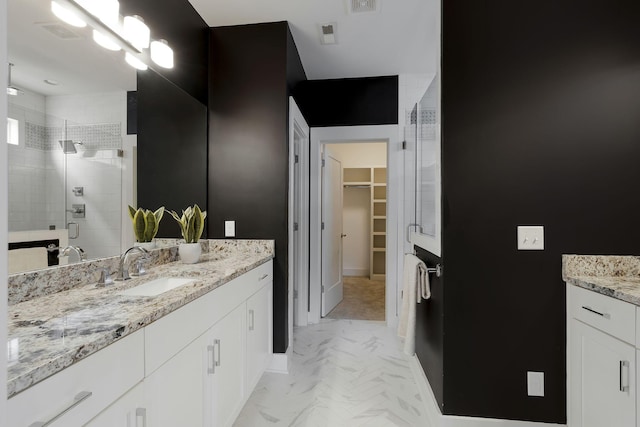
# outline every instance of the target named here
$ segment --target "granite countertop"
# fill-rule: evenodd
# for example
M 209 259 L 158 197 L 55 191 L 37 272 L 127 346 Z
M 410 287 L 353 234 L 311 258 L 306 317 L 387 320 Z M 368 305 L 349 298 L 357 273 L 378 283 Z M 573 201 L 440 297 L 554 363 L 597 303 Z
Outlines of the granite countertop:
M 640 257 L 630 256 L 563 255 L 563 279 L 566 283 L 594 291 L 598 293 L 640 306 Z
M 200 263 L 188 265 L 178 261 L 151 267 L 147 275 L 103 288 L 90 284 L 35 298 L 9 306 L 8 333 L 8 397 L 12 396 L 133 332 L 145 326 L 273 258 L 272 246 L 264 245 L 235 251 L 214 250 L 202 254 Z M 118 293 L 159 277 L 188 277 L 197 280 L 154 297 L 124 296 Z

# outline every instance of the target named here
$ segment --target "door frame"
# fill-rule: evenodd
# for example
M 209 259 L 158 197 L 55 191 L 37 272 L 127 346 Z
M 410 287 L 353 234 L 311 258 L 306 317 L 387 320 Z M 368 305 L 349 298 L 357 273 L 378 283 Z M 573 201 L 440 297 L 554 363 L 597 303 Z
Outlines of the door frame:
M 396 327 L 398 318 L 397 290 L 401 283 L 397 261 L 399 252 L 403 247 L 402 239 L 403 233 L 399 233 L 403 192 L 402 172 L 403 156 L 402 145 L 398 138 L 398 125 L 373 125 L 371 126 L 351 126 L 310 128 L 309 173 L 303 172 L 303 177 L 309 177 L 308 187 L 303 181 L 303 187 L 309 189 L 309 294 L 309 310 L 307 323 L 319 323 L 321 318 L 321 170 L 321 150 L 323 144 L 370 142 L 387 142 L 387 217 L 385 316 L 388 327 Z
M 289 255 L 288 276 L 288 290 L 289 342 L 291 347 L 293 340 L 293 326 L 307 325 L 307 320 L 309 293 L 309 247 L 309 230 L 308 211 L 309 201 L 308 182 L 310 129 L 293 97 L 289 97 L 289 137 L 288 206 L 288 251 Z M 300 220 L 298 232 L 300 237 L 300 254 L 299 258 L 300 264 L 295 271 L 293 264 L 296 259 L 293 255 L 294 241 L 294 205 L 295 151 L 294 147 L 296 130 L 305 137 L 301 142 L 299 148 L 299 173 L 300 179 L 299 192 Z M 294 301 L 294 281 L 298 282 L 297 318 L 295 320 L 293 313 Z M 297 277 L 294 277 L 294 271 L 298 272 Z

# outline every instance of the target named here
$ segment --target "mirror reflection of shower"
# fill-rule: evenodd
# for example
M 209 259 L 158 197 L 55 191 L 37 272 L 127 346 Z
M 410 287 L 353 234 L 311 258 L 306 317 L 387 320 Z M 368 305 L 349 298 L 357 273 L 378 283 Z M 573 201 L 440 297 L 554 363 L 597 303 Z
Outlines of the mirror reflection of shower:
M 74 221 L 69 221 L 68 214 L 71 213 L 73 218 L 85 218 L 85 204 L 73 204 L 70 209 L 68 206 L 68 196 L 67 192 L 68 186 L 68 163 L 67 154 L 76 154 L 77 152 L 76 145 L 83 145 L 83 142 L 73 140 L 68 138 L 68 122 L 65 118 L 63 126 L 63 139 L 58 141 L 65 155 L 63 162 L 64 174 L 63 199 L 65 227 L 68 231 L 68 238 L 72 240 L 78 238 L 80 234 L 80 228 L 78 223 Z
M 77 153 L 77 149 L 76 149 L 75 145 L 83 145 L 84 143 L 80 141 L 75 141 L 66 139 L 64 140 L 60 140 L 58 141 L 62 149 L 64 154 L 73 154 Z M 66 122 L 65 124 L 65 130 L 66 128 Z

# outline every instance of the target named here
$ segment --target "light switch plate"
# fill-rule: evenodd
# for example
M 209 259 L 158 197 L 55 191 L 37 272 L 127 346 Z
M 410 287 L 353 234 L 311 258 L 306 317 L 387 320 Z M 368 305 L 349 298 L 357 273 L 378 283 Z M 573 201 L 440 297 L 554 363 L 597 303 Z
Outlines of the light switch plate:
M 544 226 L 517 226 L 517 246 L 518 250 L 544 250 Z
M 235 221 L 225 221 L 225 237 L 235 237 Z
M 527 371 L 527 388 L 528 396 L 544 397 L 544 372 L 537 372 Z

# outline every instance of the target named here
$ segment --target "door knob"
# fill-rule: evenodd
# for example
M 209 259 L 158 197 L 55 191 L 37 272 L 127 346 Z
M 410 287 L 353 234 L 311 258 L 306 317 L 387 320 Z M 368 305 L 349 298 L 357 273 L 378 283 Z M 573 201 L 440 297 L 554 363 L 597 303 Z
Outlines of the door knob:
M 341 238 L 343 238 L 347 236 L 347 234 L 341 234 Z

